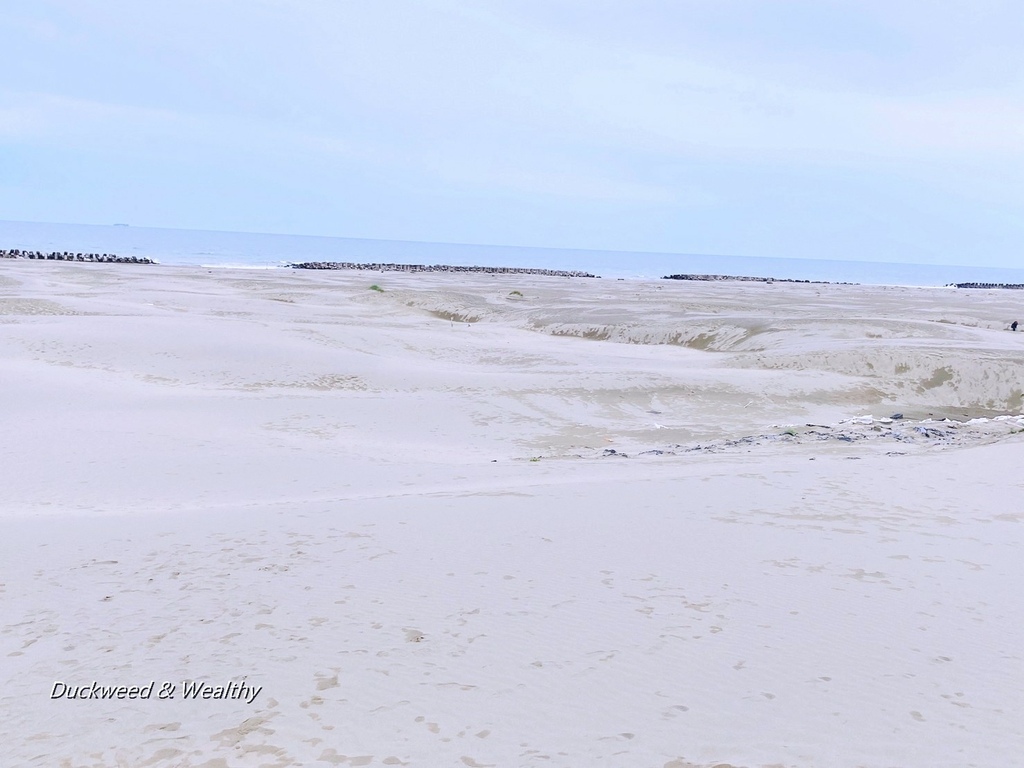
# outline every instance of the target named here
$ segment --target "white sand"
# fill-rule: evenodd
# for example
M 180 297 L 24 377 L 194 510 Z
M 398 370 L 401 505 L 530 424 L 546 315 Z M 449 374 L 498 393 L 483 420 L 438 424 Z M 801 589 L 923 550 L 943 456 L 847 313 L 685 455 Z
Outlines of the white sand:
M 0 501 L 0 736 L 3 766 L 210 766 L 379 765 L 450 766 L 1024 766 L 1024 548 L 1024 500 L 1017 419 L 943 427 L 920 419 L 988 417 L 1021 411 L 1024 334 L 1005 330 L 1020 308 L 1017 293 L 773 284 L 699 284 L 543 278 L 185 269 L 5 262 L 0 265 L 0 393 L 3 399 Z M 176 684 L 174 700 L 50 700 L 57 680 L 73 685 Z M 182 700 L 182 680 L 263 687 L 255 700 Z M 858 426 L 864 440 L 821 439 L 810 431 L 840 434 L 842 419 L 900 411 L 906 421 Z M 947 430 L 933 440 L 915 426 Z

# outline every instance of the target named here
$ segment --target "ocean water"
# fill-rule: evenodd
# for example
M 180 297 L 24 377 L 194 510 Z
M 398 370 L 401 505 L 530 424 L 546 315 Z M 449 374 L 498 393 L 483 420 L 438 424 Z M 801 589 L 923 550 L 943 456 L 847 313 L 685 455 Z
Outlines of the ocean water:
M 1024 268 L 1012 269 L 970 266 L 956 266 L 694 254 L 586 250 L 374 240 L 350 238 L 110 226 L 0 221 L 0 249 L 112 253 L 124 256 L 147 256 L 167 265 L 200 265 L 208 267 L 281 267 L 290 262 L 313 261 L 335 261 L 496 266 L 580 270 L 611 278 L 656 278 L 675 273 L 715 274 L 888 285 L 941 286 L 956 282 L 1024 283 Z

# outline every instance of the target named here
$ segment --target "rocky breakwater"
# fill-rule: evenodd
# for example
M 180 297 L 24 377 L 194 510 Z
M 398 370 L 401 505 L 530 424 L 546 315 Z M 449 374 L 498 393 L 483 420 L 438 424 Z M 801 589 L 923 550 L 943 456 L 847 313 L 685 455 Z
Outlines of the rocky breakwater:
M 661 277 L 660 279 L 711 282 L 730 281 L 751 282 L 772 283 L 776 282 L 785 283 L 824 284 L 833 284 L 826 281 L 816 281 L 800 279 L 742 276 L 736 276 L 712 274 L 674 274 Z
M 985 283 L 967 282 L 965 283 L 956 283 L 947 285 L 947 287 L 952 287 L 966 289 L 997 289 L 1024 290 L 1024 284 L 998 283 Z
M 296 269 L 331 270 L 355 270 L 385 272 L 398 272 L 413 273 L 426 272 L 534 275 L 564 277 L 597 278 L 598 276 L 585 272 L 576 271 L 530 268 L 441 265 L 398 264 L 390 263 L 317 262 L 301 262 L 299 263 L 290 263 L 286 266 Z
M 119 256 L 112 254 L 61 252 L 52 251 L 46 252 L 15 249 L 0 250 L 0 258 L 83 262 L 137 264 L 156 264 L 154 260 L 147 257 L 127 256 Z

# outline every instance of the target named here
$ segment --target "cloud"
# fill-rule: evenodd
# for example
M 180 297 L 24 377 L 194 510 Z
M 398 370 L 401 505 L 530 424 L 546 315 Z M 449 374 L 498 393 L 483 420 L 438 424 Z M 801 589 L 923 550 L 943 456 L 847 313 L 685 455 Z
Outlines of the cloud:
M 141 212 L 147 183 L 160 203 L 161 223 L 269 220 L 336 234 L 339 208 L 368 236 L 441 237 L 482 240 L 508 238 L 513 218 L 519 242 L 538 242 L 557 228 L 561 244 L 600 247 L 593 233 L 624 246 L 662 250 L 769 249 L 779 255 L 809 247 L 800 231 L 801 206 L 814 206 L 819 251 L 830 237 L 849 240 L 848 251 L 933 237 L 931 252 L 970 240 L 968 234 L 948 237 L 952 209 L 1010 242 L 1020 229 L 1004 213 L 1020 202 L 1024 176 L 1024 74 L 1016 64 L 1024 6 L 989 0 L 968 6 L 828 0 L 638 0 L 631 4 L 589 0 L 358 2 L 286 0 L 42 0 L 20 6 L 0 22 L 5 38 L 5 67 L 0 73 L 0 141 L 28 175 L 45 157 L 91 157 L 89 168 L 109 167 L 109 176 L 77 181 L 106 194 L 114 221 L 119 198 Z M 164 194 L 165 189 L 217 186 L 222 208 Z M 245 179 L 246 211 L 231 210 L 235 176 Z M 310 218 L 310 199 L 324 200 L 322 223 Z M 289 193 L 255 195 L 258 184 Z M 1 201 L 23 211 L 15 191 Z M 68 185 L 75 181 L 75 162 L 66 163 Z M 149 168 L 148 177 L 117 169 Z M 131 190 L 115 186 L 130 176 Z

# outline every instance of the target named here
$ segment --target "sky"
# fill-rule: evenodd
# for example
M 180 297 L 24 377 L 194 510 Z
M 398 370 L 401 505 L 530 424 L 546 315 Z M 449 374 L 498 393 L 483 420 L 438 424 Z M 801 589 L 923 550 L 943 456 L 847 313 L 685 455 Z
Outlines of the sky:
M 0 11 L 0 219 L 573 248 L 1024 267 L 1024 4 L 1018 0 L 627 0 L 7 0 Z

